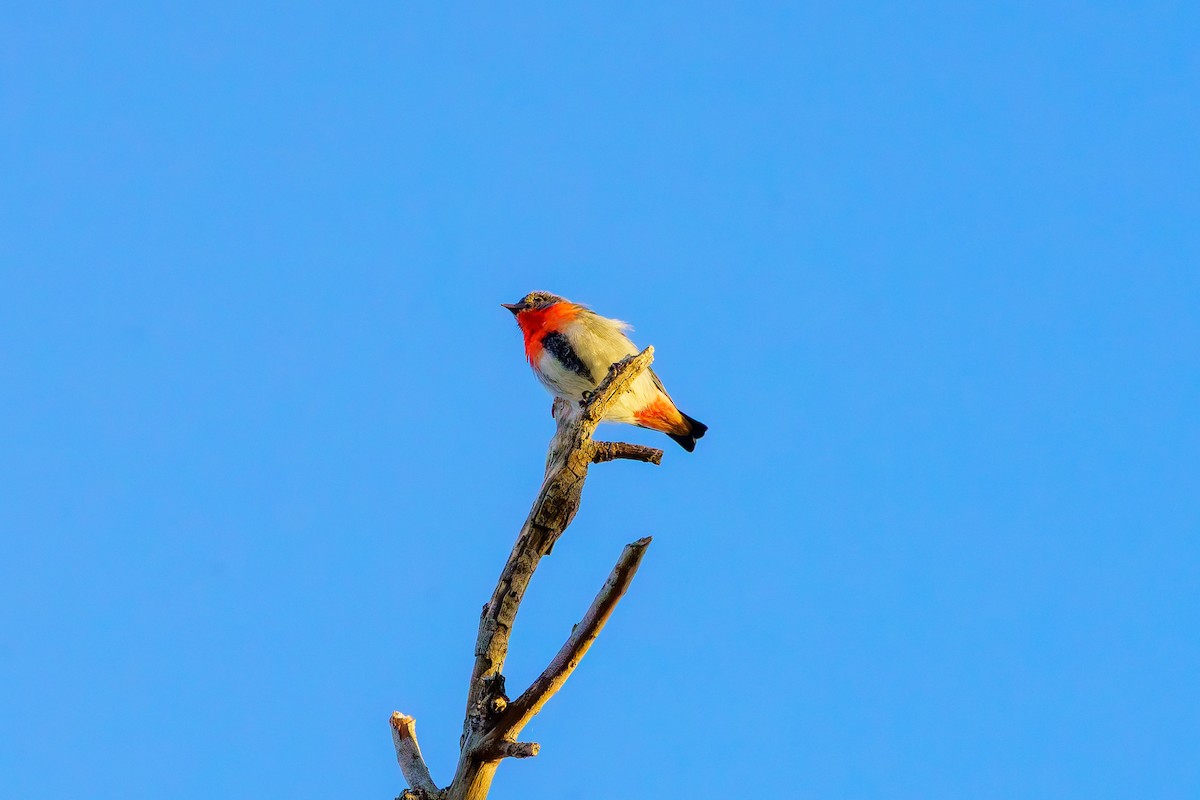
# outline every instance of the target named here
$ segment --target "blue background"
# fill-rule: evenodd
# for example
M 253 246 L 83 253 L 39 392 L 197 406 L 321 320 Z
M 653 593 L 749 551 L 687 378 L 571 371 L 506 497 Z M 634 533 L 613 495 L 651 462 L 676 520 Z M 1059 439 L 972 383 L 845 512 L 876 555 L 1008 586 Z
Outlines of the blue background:
M 625 462 L 595 468 L 577 521 L 541 569 L 524 604 L 507 673 L 515 691 L 540 671 L 589 602 L 626 541 L 656 537 L 637 579 L 596 648 L 525 735 L 544 746 L 538 759 L 502 765 L 495 799 L 714 796 L 886 798 L 1192 798 L 1200 796 L 1200 269 L 1200 16 L 1194 3 L 625 4 L 459 5 L 231 3 L 8 5 L 0 34 L 0 794 L 9 798 L 393 798 L 402 788 L 386 724 L 393 708 L 414 714 L 435 779 L 445 784 L 453 770 L 477 617 L 540 481 L 551 403 L 524 366 L 518 331 L 499 303 L 545 288 L 632 322 L 681 408 L 712 426 L 693 456 L 653 433 L 611 427 L 602 433 L 669 448 L 661 468 Z

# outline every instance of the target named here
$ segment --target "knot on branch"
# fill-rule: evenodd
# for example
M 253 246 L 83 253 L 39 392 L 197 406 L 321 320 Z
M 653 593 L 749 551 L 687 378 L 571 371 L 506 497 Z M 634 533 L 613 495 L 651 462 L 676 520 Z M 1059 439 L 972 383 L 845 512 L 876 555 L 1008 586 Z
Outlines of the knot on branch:
M 485 686 L 481 700 L 486 716 L 490 719 L 503 712 L 509 704 L 509 699 L 505 690 L 505 677 L 502 673 L 498 673 L 485 680 Z
M 501 672 L 481 679 L 479 693 L 474 697 L 472 706 L 468 710 L 464 728 L 464 743 L 469 735 L 485 735 L 492 727 L 496 718 L 505 712 L 510 701 L 505 692 L 505 677 Z
M 440 800 L 444 797 L 444 793 L 439 791 L 432 793 L 419 789 L 405 789 L 395 800 Z

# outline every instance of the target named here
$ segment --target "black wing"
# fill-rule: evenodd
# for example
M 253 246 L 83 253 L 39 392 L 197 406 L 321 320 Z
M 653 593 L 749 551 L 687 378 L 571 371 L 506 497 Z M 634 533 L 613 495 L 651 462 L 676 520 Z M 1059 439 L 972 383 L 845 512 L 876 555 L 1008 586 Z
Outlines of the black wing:
M 570 371 L 594 382 L 594 378 L 587 367 L 572 347 L 567 337 L 563 333 L 552 331 L 545 334 L 541 341 L 543 348 L 548 352 L 562 365 Z

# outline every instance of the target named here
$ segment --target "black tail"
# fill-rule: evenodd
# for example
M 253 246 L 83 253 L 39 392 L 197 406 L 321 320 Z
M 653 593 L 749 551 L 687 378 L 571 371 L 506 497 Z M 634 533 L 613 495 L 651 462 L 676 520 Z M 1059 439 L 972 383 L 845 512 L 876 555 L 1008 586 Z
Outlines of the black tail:
M 696 440 L 703 437 L 708 429 L 708 426 L 682 413 L 684 421 L 689 425 L 689 433 L 680 435 L 674 434 L 668 434 L 670 438 L 675 441 L 688 452 L 694 452 Z

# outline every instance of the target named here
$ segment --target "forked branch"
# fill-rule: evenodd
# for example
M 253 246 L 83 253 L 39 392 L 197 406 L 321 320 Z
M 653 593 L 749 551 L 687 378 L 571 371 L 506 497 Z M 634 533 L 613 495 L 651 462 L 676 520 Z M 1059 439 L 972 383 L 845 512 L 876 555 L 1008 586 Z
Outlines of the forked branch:
M 626 546 L 604 585 L 581 620 L 551 662 L 541 674 L 519 698 L 508 706 L 502 719 L 506 734 L 516 736 L 565 683 L 597 637 L 630 584 L 651 541 L 651 537 L 646 537 Z
M 482 800 L 486 798 L 498 763 L 505 757 L 525 758 L 537 755 L 539 745 L 516 741 L 517 735 L 563 685 L 600 632 L 629 585 L 651 540 L 647 537 L 627 545 L 607 581 L 584 616 L 545 671 L 511 704 L 505 692 L 503 669 L 518 608 L 541 558 L 549 553 L 578 510 L 582 489 L 591 464 L 623 459 L 660 464 L 662 450 L 620 442 L 594 442 L 591 437 L 610 406 L 653 361 L 653 347 L 615 363 L 595 390 L 579 406 L 557 399 L 553 407 L 557 428 L 549 447 L 544 481 L 490 597 L 481 614 L 457 768 L 451 784 L 439 794 L 419 753 L 411 717 L 393 713 L 393 736 L 399 761 L 412 796 L 458 800 Z

